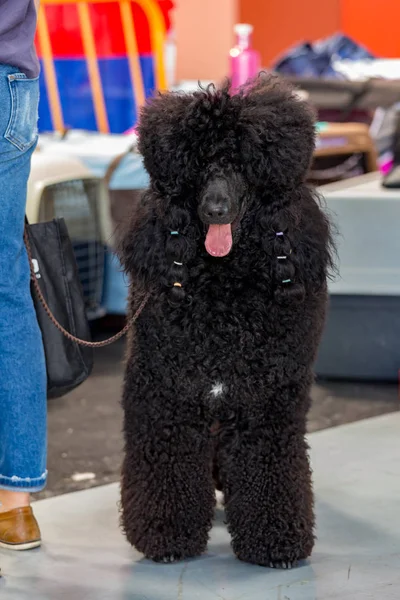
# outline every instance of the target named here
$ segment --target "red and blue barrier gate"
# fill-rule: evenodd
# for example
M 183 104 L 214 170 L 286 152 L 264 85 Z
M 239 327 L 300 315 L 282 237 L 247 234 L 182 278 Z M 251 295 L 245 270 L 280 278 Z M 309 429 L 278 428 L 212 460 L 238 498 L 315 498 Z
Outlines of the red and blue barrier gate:
M 42 132 L 60 128 L 61 118 L 65 128 L 80 128 L 90 130 L 107 130 L 113 133 L 122 133 L 136 123 L 139 105 L 144 101 L 140 96 L 149 97 L 157 87 L 165 87 L 165 78 L 160 86 L 164 66 L 156 63 L 160 56 L 160 35 L 164 39 L 166 29 L 169 25 L 169 12 L 173 6 L 170 0 L 143 0 L 139 2 L 124 0 L 109 2 L 90 0 L 44 0 L 40 11 L 37 44 L 38 54 L 42 63 L 41 84 L 41 98 L 39 112 L 39 127 Z M 154 23 L 150 22 L 145 9 L 148 3 L 156 5 L 162 15 L 163 31 L 154 31 Z M 142 91 L 134 88 L 138 85 L 133 79 L 132 68 L 137 60 L 137 78 L 142 79 Z M 130 44 L 126 28 L 133 26 Z M 103 109 L 103 126 L 99 126 L 99 115 Z M 53 86 L 51 79 L 51 61 L 54 66 Z M 85 4 L 86 20 L 82 21 L 83 4 Z M 57 94 L 59 105 L 58 110 L 62 116 L 57 119 Z M 131 24 L 124 22 L 124 18 L 133 20 Z M 155 51 L 154 44 L 158 44 L 158 57 Z M 51 47 L 46 42 L 46 34 Z

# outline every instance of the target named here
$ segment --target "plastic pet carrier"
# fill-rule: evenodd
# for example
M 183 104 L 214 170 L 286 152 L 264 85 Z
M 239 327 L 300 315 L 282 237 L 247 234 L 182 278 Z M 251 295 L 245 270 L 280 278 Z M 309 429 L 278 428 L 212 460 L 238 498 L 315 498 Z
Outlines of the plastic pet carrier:
M 42 154 L 63 156 L 67 161 L 69 156 L 75 158 L 98 177 L 103 179 L 109 194 L 109 211 L 107 211 L 107 227 L 113 234 L 107 238 L 107 246 L 104 287 L 103 306 L 108 314 L 126 315 L 128 288 L 128 279 L 124 274 L 120 263 L 113 251 L 124 232 L 134 206 L 139 201 L 144 189 L 148 186 L 149 180 L 141 157 L 135 149 L 136 145 L 136 135 L 110 135 L 74 130 L 70 130 L 66 135 L 50 134 L 40 135 L 40 148 Z
M 105 310 L 102 304 L 103 297 L 106 242 L 111 237 L 108 193 L 102 178 L 97 177 L 79 161 L 75 158 L 62 156 L 53 156 L 47 153 L 36 152 L 33 156 L 31 173 L 28 185 L 27 216 L 31 223 L 46 221 L 61 217 L 65 219 L 76 257 L 85 300 L 88 319 L 95 319 L 105 315 Z

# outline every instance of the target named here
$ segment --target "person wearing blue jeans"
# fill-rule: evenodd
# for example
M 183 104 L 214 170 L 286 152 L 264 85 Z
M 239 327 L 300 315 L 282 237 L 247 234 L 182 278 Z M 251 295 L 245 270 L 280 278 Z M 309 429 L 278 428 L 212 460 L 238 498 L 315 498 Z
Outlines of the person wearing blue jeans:
M 36 9 L 34 0 L 15 0 L 6 3 L 0 0 L 0 546 L 12 549 L 29 549 L 40 545 L 41 537 L 39 528 L 30 506 L 30 493 L 42 490 L 46 483 L 46 373 L 43 346 L 30 291 L 30 275 L 28 258 L 23 241 L 23 233 L 28 179 L 32 154 L 36 146 L 39 91 L 39 66 L 34 47 L 34 39 L 36 24 Z

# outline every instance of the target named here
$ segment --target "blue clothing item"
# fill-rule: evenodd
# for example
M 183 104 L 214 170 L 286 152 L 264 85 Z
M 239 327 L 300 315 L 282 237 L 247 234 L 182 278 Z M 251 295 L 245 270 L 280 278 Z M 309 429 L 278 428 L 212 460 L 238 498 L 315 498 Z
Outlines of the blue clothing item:
M 342 34 L 336 34 L 330 37 L 312 44 L 308 42 L 302 43 L 291 48 L 282 55 L 274 66 L 274 70 L 282 74 L 289 76 L 324 78 L 345 79 L 344 75 L 334 69 L 334 59 L 358 60 L 373 59 L 373 55 L 364 48 L 350 38 Z
M 319 53 L 325 53 L 333 57 L 354 61 L 372 59 L 378 58 L 372 54 L 363 46 L 356 42 L 351 38 L 341 33 L 337 33 L 314 44 L 314 49 Z
M 37 142 L 37 123 L 39 92 L 39 79 L 30 79 L 13 67 L 0 64 L 0 488 L 15 491 L 38 491 L 45 486 L 47 474 L 46 469 L 46 380 L 45 361 L 42 340 L 30 292 L 30 276 L 28 258 L 23 242 L 23 233 L 27 188 L 31 157 Z

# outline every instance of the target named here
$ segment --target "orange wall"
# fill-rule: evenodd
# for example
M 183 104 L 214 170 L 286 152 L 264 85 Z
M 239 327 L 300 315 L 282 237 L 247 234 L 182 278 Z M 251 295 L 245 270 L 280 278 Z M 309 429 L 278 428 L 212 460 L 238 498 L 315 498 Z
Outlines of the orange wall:
M 379 56 L 391 58 L 400 57 L 400 37 L 399 33 L 400 13 L 400 0 L 361 0 L 342 0 L 341 16 L 342 20 L 342 27 L 345 32 L 359 41 L 374 53 Z
M 314 40 L 332 34 L 340 29 L 340 0 L 240 0 L 239 14 L 241 21 L 251 23 L 255 26 L 254 35 L 254 46 L 261 52 L 263 65 L 268 67 L 279 54 L 297 42 L 305 40 Z M 378 0 L 369 0 L 372 4 Z
M 238 14 L 237 10 L 238 0 L 176 0 L 176 6 L 174 18 L 178 49 L 177 62 L 177 81 L 185 79 L 208 79 L 219 80 L 228 74 L 228 54 L 233 42 L 233 27 L 237 19 Z

